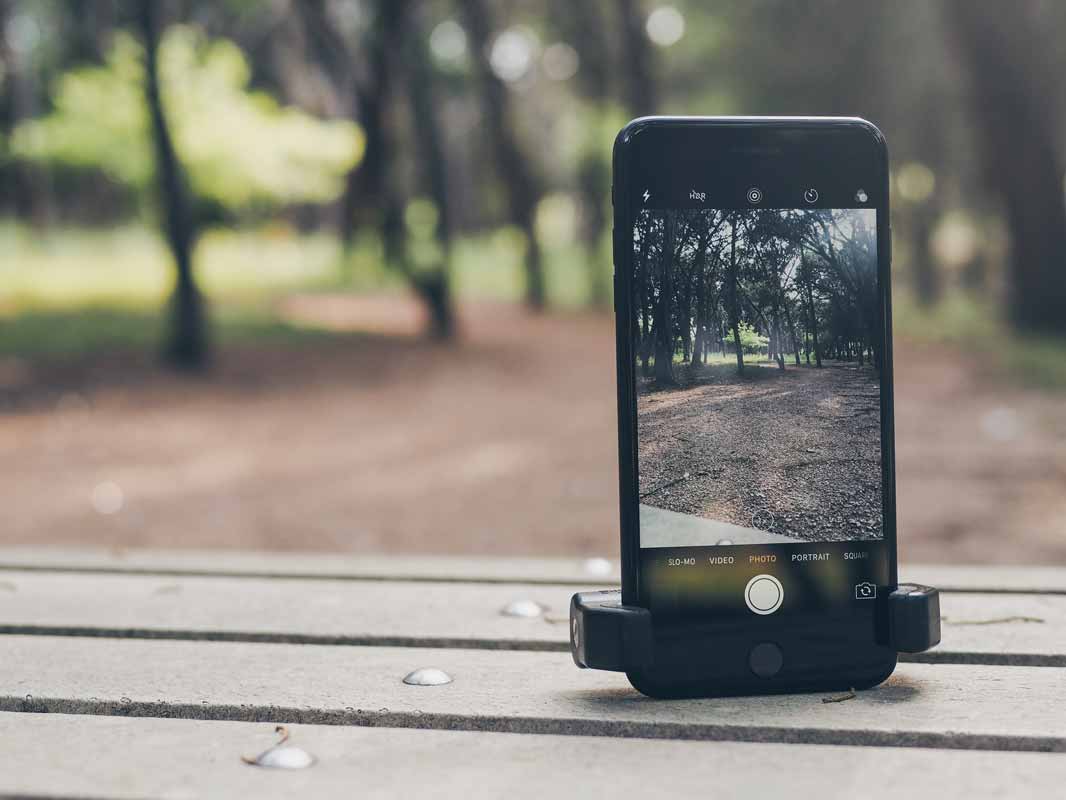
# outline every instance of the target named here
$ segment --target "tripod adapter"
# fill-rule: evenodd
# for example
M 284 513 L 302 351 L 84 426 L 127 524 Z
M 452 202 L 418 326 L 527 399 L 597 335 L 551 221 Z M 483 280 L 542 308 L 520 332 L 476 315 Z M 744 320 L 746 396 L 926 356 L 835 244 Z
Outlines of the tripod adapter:
M 582 668 L 621 671 L 637 670 L 650 667 L 653 663 L 654 635 L 652 614 L 647 608 L 621 604 L 621 590 L 581 591 L 573 595 L 570 606 L 570 645 L 575 663 Z M 876 634 L 877 641 L 902 653 L 914 653 L 926 651 L 940 642 L 940 623 L 939 593 L 936 588 L 914 584 L 899 584 L 895 590 L 878 600 Z

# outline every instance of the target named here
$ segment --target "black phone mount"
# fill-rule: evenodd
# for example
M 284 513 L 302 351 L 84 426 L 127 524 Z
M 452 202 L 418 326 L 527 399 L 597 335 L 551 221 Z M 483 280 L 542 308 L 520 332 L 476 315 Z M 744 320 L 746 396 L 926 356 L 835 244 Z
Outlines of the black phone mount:
M 652 616 L 647 608 L 622 604 L 620 589 L 580 592 L 573 595 L 570 607 L 570 641 L 573 658 L 578 667 L 615 671 L 638 670 L 652 666 L 654 646 Z M 939 643 L 941 633 L 940 622 L 939 593 L 936 588 L 912 584 L 899 584 L 896 590 L 877 600 L 877 641 L 904 653 L 915 653 L 927 650 Z

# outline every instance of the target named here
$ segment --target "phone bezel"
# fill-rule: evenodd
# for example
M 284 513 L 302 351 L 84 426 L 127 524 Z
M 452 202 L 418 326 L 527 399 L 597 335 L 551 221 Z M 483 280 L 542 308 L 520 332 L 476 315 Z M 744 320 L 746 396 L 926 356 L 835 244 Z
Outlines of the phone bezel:
M 897 561 L 891 301 L 891 230 L 889 220 L 888 156 L 885 138 L 876 126 L 860 118 L 786 117 L 645 117 L 631 121 L 616 137 L 613 156 L 613 179 L 616 342 L 618 384 L 620 533 L 621 543 L 622 602 L 628 605 L 641 605 L 641 564 L 639 535 L 637 440 L 637 409 L 630 281 L 632 253 L 629 238 L 633 222 L 629 168 L 633 145 L 642 132 L 652 128 L 755 129 L 762 144 L 790 131 L 851 133 L 869 140 L 878 175 L 879 213 L 877 219 L 878 273 L 883 344 L 881 380 L 881 431 L 883 462 L 883 537 L 891 589 L 898 584 Z M 655 686 L 654 672 L 646 672 L 639 676 L 630 675 L 630 680 L 648 694 L 669 694 L 669 687 Z M 857 685 L 883 680 L 895 667 L 895 657 L 885 656 L 883 671 L 852 677 Z M 664 152 L 664 158 L 682 158 L 679 153 Z

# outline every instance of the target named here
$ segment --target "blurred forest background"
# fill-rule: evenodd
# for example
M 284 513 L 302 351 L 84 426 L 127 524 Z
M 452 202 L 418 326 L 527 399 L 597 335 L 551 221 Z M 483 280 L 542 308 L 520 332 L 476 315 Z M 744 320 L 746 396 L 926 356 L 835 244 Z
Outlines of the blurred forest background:
M 1039 0 L 749 1 L 643 0 L 0 0 L 0 501 L 5 511 L 0 543 L 27 544 L 615 555 L 617 546 L 613 325 L 610 314 L 610 148 L 615 132 L 631 117 L 655 113 L 854 115 L 869 118 L 885 131 L 892 156 L 900 556 L 909 560 L 1066 562 L 1066 93 L 1065 5 Z

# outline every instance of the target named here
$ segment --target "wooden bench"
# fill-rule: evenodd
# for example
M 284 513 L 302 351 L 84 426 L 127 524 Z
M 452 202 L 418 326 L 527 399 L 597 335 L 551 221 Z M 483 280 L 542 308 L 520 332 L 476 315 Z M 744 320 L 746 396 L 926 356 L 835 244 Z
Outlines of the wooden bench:
M 886 685 L 845 700 L 815 695 L 663 702 L 641 697 L 617 674 L 577 670 L 568 655 L 566 611 L 573 590 L 617 584 L 615 565 L 572 559 L 499 559 L 164 552 L 0 550 L 0 735 L 3 741 L 0 794 L 54 797 L 389 797 L 524 797 L 691 794 L 700 796 L 895 798 L 910 793 L 956 797 L 1062 797 L 1066 777 L 1066 568 L 909 567 L 900 577 L 942 587 L 943 644 L 904 661 Z M 246 765 L 241 759 L 273 745 L 275 724 L 286 724 L 293 742 L 318 759 L 309 770 L 278 770 Z M 443 686 L 406 686 L 401 678 L 420 666 L 440 668 L 455 679 Z M 539 618 L 506 617 L 500 611 L 514 600 L 533 600 L 547 609 Z

